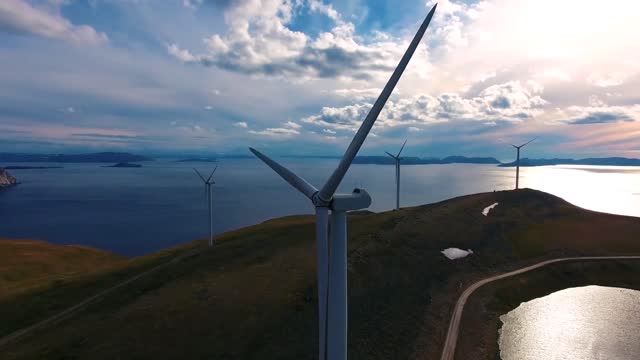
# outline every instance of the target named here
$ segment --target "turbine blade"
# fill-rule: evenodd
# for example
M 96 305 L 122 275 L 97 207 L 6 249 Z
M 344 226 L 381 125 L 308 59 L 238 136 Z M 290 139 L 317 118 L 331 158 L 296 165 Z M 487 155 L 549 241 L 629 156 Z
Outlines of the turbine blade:
M 538 138 L 534 138 L 529 141 L 520 146 L 521 147 L 525 147 L 523 146 L 527 145 L 533 141 L 537 139 Z
M 193 169 L 196 173 L 202 180 L 202 181 L 206 183 L 206 181 L 202 175 L 194 168 Z
M 510 145 L 517 149 L 520 147 L 517 146 L 512 144 Z
M 313 195 L 318 191 L 314 186 L 310 184 L 305 180 L 268 157 L 267 156 L 252 148 L 249 148 L 252 153 L 264 162 L 277 173 L 286 181 L 291 185 L 310 199 L 312 199 Z
M 210 175 L 207 179 L 207 182 L 209 182 L 209 180 L 210 180 L 217 169 L 218 166 L 216 164 L 216 166 L 213 171 L 212 171 Z
M 396 159 L 396 156 L 393 155 L 388 152 L 385 151 L 386 154 L 391 157 L 395 159 Z
M 397 157 L 399 158 L 401 153 L 403 150 L 406 144 L 407 140 L 405 140 L 399 152 L 398 153 Z
M 331 176 L 319 192 L 318 197 L 323 201 L 329 201 L 335 192 L 344 177 L 357 153 L 361 147 L 385 104 L 409 62 L 427 28 L 438 5 L 434 5 L 417 32 L 408 48 L 376 101 L 351 142 L 339 164 Z

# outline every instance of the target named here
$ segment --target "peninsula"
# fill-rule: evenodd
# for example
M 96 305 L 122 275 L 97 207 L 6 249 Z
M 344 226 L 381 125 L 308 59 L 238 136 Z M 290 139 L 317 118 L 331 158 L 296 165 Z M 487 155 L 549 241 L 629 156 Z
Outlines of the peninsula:
M 50 162 L 55 163 L 109 163 L 128 162 L 149 161 L 153 160 L 149 157 L 122 152 L 98 152 L 100 153 L 76 154 L 36 154 L 14 153 L 0 153 L 0 163 L 19 162 L 41 162 L 46 163 Z
M 417 165 L 440 164 L 500 164 L 500 161 L 492 157 L 476 157 L 454 156 L 450 156 L 443 158 L 431 158 L 409 157 L 402 157 L 402 165 Z M 390 165 L 395 164 L 394 159 L 388 156 L 357 156 L 352 163 L 359 164 L 369 164 Z
M 640 159 L 617 157 L 608 157 L 606 158 L 592 158 L 578 159 L 564 158 L 542 159 L 534 159 L 526 158 L 520 159 L 520 167 L 526 167 L 544 166 L 555 165 L 585 165 L 608 166 L 640 166 Z M 503 163 L 498 166 L 502 167 L 516 167 L 516 161 L 507 163 Z

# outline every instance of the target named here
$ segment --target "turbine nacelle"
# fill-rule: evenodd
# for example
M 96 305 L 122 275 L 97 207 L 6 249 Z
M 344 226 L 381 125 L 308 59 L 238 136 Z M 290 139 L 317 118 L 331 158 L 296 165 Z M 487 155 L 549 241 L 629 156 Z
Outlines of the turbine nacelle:
M 359 188 L 355 188 L 351 194 L 337 194 L 333 196 L 333 199 L 330 205 L 330 209 L 334 211 L 338 211 L 342 212 L 345 211 L 358 210 L 368 208 L 371 204 L 372 200 L 369 194 L 365 189 Z

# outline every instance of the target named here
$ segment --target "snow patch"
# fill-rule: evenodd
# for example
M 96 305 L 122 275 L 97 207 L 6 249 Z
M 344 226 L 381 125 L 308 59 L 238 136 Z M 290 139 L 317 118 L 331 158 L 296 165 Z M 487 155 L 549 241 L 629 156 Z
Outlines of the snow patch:
M 457 248 L 448 248 L 441 251 L 448 259 L 453 260 L 466 257 L 470 254 L 473 254 L 473 251 L 471 249 L 465 250 L 467 251 Z
M 498 202 L 495 203 L 483 209 L 482 213 L 484 216 L 488 216 L 490 210 L 494 208 L 494 207 L 498 205 Z

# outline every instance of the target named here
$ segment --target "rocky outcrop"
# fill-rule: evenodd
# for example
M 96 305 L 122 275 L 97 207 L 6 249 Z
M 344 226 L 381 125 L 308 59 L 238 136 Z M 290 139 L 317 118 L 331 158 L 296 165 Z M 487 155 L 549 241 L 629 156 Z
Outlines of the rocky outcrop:
M 0 167 L 0 188 L 8 187 L 16 184 L 17 182 L 15 177 L 14 177 L 10 174 L 5 169 Z

